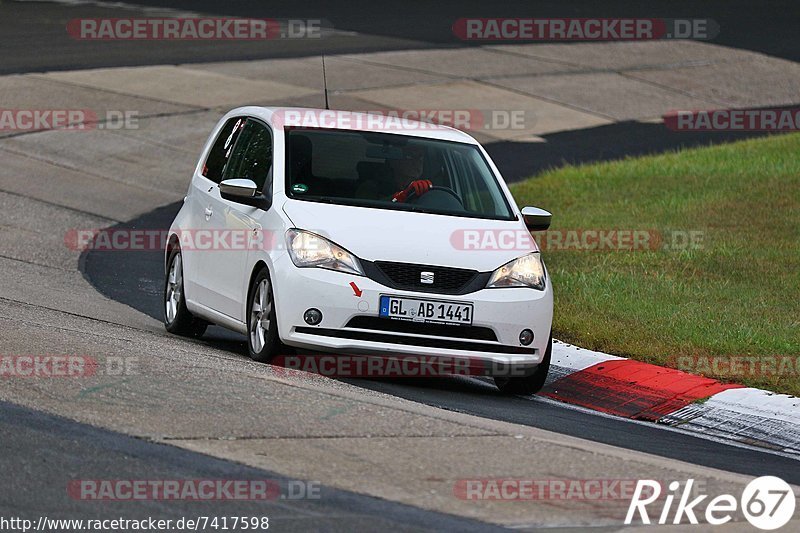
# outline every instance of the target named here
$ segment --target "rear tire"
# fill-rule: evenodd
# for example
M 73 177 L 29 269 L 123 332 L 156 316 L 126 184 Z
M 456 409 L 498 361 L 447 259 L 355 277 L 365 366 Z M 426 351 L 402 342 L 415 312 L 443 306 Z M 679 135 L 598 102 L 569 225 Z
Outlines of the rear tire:
M 532 395 L 538 393 L 544 386 L 549 370 L 551 358 L 552 346 L 552 333 L 549 338 L 545 354 L 542 361 L 537 367 L 533 374 L 528 376 L 520 377 L 503 378 L 499 377 L 494 378 L 495 383 L 498 388 L 503 394 L 512 395 Z
M 273 293 L 268 271 L 264 267 L 254 279 L 249 292 L 247 311 L 248 349 L 250 358 L 257 362 L 268 363 L 280 352 L 282 345 L 278 336 L 276 316 Z
M 186 305 L 184 291 L 183 262 L 181 250 L 177 247 L 169 254 L 167 272 L 165 281 L 163 303 L 162 308 L 164 312 L 164 322 L 166 330 L 171 333 L 188 337 L 202 337 L 209 323 L 191 314 Z

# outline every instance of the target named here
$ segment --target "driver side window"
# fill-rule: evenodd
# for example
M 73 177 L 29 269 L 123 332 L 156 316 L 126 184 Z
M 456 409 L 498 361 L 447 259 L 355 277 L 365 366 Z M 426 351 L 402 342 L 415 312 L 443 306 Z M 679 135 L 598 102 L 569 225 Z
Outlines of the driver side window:
M 232 153 L 225 167 L 223 174 L 223 179 L 234 179 L 239 178 L 252 180 L 256 185 L 259 192 L 263 192 L 265 187 L 269 190 L 271 183 L 273 157 L 272 134 L 267 126 L 253 119 L 248 118 L 237 140 Z

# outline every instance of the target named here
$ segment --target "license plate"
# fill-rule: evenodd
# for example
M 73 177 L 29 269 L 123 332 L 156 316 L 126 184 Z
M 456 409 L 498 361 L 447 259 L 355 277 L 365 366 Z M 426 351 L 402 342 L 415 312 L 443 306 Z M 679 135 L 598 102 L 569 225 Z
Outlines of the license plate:
M 457 303 L 444 301 L 382 295 L 380 297 L 379 316 L 387 318 L 429 323 L 438 323 L 464 325 L 471 325 L 473 317 L 473 303 Z

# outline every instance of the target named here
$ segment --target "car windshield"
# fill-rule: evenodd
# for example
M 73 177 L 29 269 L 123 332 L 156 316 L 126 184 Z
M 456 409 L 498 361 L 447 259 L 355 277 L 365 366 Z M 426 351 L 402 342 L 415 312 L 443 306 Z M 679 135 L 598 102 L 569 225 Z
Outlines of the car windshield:
M 488 163 L 476 145 L 394 134 L 341 130 L 287 128 L 287 195 L 294 199 L 386 209 L 402 210 L 478 218 L 513 220 L 514 215 Z

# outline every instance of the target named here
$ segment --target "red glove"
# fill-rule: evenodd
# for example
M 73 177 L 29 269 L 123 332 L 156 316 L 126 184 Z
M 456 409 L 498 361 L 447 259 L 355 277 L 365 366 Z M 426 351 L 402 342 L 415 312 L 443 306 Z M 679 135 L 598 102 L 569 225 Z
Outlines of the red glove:
M 430 180 L 415 180 L 410 183 L 407 188 L 402 191 L 395 193 L 392 199 L 392 202 L 398 202 L 403 203 L 407 201 L 412 192 L 418 197 L 419 197 L 429 191 L 434 186 Z

